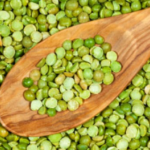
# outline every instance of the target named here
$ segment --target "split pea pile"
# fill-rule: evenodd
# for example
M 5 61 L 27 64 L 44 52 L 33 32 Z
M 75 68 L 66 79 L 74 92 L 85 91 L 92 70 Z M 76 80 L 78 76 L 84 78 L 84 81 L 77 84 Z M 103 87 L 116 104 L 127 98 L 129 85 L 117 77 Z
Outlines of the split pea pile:
M 77 127 L 70 130 L 52 135 L 41 137 L 22 137 L 10 132 L 1 125 L 0 126 L 0 150 L 150 150 L 150 59 L 137 74 L 127 87 L 107 108 L 87 122 Z M 129 13 L 150 7 L 150 0 L 0 0 L 0 84 L 2 84 L 7 74 L 18 60 L 35 45 L 49 36 L 71 26 L 102 18 L 111 17 Z
M 62 47 L 56 48 L 55 53 L 50 53 L 47 57 L 42 59 L 36 66 L 40 69 L 35 69 L 31 71 L 29 77 L 26 77 L 23 81 L 23 85 L 29 89 L 24 92 L 25 99 L 31 102 L 31 110 L 38 110 L 38 113 L 42 115 L 47 113 L 50 117 L 55 116 L 56 112 L 63 111 L 69 109 L 70 111 L 74 111 L 79 108 L 80 105 L 82 105 L 83 101 L 89 98 L 93 94 L 97 94 L 101 92 L 102 88 L 101 84 L 110 85 L 114 80 L 114 75 L 111 73 L 114 72 L 115 73 L 121 71 L 121 64 L 117 60 L 117 54 L 113 51 L 111 51 L 111 45 L 105 42 L 103 37 L 97 35 L 93 38 L 89 38 L 84 40 L 80 38 L 74 40 L 73 42 L 69 40 L 64 41 Z M 37 84 L 33 84 L 35 80 Z

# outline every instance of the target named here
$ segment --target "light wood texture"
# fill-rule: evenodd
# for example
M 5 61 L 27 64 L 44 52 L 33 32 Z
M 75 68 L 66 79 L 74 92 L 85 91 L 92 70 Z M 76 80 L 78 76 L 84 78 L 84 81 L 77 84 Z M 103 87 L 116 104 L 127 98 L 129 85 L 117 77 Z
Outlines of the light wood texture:
M 0 120 L 3 126 L 12 132 L 19 135 L 24 136 L 43 136 L 53 134 L 67 130 L 77 126 L 85 122 L 96 115 L 110 104 L 128 84 L 131 80 L 137 73 L 144 64 L 149 59 L 150 55 L 150 9 L 146 9 L 141 11 L 115 17 L 108 18 L 106 19 L 102 19 L 80 25 L 64 30 L 50 37 L 41 43 L 36 46 L 25 55 L 12 69 L 7 76 L 1 88 L 0 93 Z M 102 92 L 97 95 L 92 95 L 89 100 L 85 100 L 84 104 L 77 110 L 73 112 L 66 111 L 59 113 L 54 117 L 49 117 L 46 115 L 38 115 L 36 111 L 31 111 L 29 107 L 29 103 L 23 97 L 23 93 L 25 89 L 22 85 L 22 79 L 28 75 L 30 71 L 34 68 L 41 58 L 46 57 L 49 53 L 54 51 L 58 47 L 62 45 L 63 41 L 69 39 L 73 40 L 77 38 L 84 38 L 93 37 L 98 34 L 99 34 L 106 38 L 104 40 L 112 44 L 112 49 L 118 53 L 119 59 L 123 67 L 121 72 L 115 74 L 115 81 L 110 85 L 104 87 Z

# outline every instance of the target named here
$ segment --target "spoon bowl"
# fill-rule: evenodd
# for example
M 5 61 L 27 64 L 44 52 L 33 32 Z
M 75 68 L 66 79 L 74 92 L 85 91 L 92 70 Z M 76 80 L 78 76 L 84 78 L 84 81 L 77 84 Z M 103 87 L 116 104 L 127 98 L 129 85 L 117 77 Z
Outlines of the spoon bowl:
M 33 48 L 23 56 L 11 70 L 8 74 L 3 83 L 0 90 L 0 121 L 5 128 L 12 132 L 21 136 L 44 136 L 68 130 L 82 124 L 90 119 L 96 115 L 110 104 L 120 93 L 128 84 L 150 57 L 150 24 L 149 26 L 150 18 L 150 9 L 146 9 L 144 10 L 127 14 L 104 19 L 101 19 L 72 27 L 68 29 L 59 32 L 51 36 Z M 36 67 L 36 65 L 42 58 L 46 57 L 49 53 L 53 52 L 56 48 L 61 46 L 64 41 L 69 39 L 73 40 L 77 38 L 81 38 L 85 39 L 91 37 L 93 37 L 98 34 L 104 37 L 106 42 L 109 42 L 112 46 L 113 51 L 117 52 L 118 56 L 118 60 L 122 65 L 122 69 L 119 73 L 115 73 L 115 80 L 112 84 L 107 86 L 103 86 L 103 89 L 101 93 L 96 95 L 92 95 L 89 99 L 85 100 L 83 104 L 77 110 L 72 112 L 68 111 L 57 113 L 55 117 L 50 117 L 47 115 L 38 115 L 36 111 L 31 111 L 29 107 L 29 102 L 24 99 L 23 94 L 25 89 L 22 85 L 22 81 L 25 77 L 29 76 L 29 72 Z

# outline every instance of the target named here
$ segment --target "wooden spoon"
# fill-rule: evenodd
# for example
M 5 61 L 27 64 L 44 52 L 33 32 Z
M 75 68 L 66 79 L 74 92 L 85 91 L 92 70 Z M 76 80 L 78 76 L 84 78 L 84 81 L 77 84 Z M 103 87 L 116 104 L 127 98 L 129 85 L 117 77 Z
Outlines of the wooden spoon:
M 128 84 L 150 57 L 150 9 L 146 9 L 144 10 L 132 13 L 109 18 L 105 19 L 101 19 L 80 25 L 78 25 L 62 31 L 50 37 L 42 42 L 36 46 L 25 55 L 11 70 L 8 74 L 2 85 L 0 92 L 0 120 L 3 126 L 13 133 L 23 136 L 43 136 L 53 134 L 67 130 L 75 127 L 85 122 L 90 119 L 96 115 L 110 104 Z M 73 112 L 67 111 L 62 112 L 58 113 L 55 117 L 49 117 L 46 115 L 38 115 L 37 112 L 30 110 L 28 101 L 24 100 L 23 95 L 25 89 L 22 85 L 23 78 L 28 76 L 30 71 L 35 68 L 36 64 L 44 57 L 46 57 L 49 53 L 54 52 L 55 48 L 60 47 L 64 41 L 68 39 L 73 40 L 77 38 L 84 38 L 93 37 L 98 34 L 103 36 L 107 42 L 111 43 L 112 49 L 118 53 L 119 59 L 123 67 L 121 72 L 115 74 L 115 80 L 112 84 L 108 86 L 104 86 L 103 91 L 99 94 L 93 95 L 87 100 L 85 100 L 84 104 L 77 110 Z

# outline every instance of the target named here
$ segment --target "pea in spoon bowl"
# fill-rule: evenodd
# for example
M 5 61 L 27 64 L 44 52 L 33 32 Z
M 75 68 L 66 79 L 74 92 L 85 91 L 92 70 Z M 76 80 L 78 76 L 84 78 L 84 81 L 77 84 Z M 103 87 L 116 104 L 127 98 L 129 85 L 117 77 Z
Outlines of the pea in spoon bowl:
M 8 74 L 3 83 L 0 90 L 0 121 L 5 128 L 12 132 L 21 136 L 44 136 L 68 130 L 82 124 L 90 119 L 96 115 L 110 104 L 120 93 L 128 84 L 150 57 L 150 24 L 149 26 L 150 18 L 150 9 L 147 9 L 136 12 L 104 19 L 101 19 L 83 24 L 72 27 L 68 29 L 62 31 L 51 36 L 33 48 L 24 56 L 19 61 L 11 70 Z M 89 99 L 85 100 L 83 104 L 77 110 L 72 112 L 68 111 L 57 113 L 55 117 L 50 117 L 47 115 L 40 115 L 36 112 L 30 110 L 29 106 L 29 102 L 24 99 L 23 94 L 25 89 L 22 85 L 22 80 L 29 75 L 30 71 L 35 68 L 36 64 L 43 58 L 47 56 L 49 53 L 53 52 L 56 48 L 61 46 L 64 41 L 68 39 L 73 40 L 77 38 L 81 38 L 85 39 L 91 37 L 93 37 L 98 34 L 103 36 L 107 42 L 108 42 L 112 45 L 112 49 L 119 55 L 118 60 L 122 65 L 122 69 L 119 73 L 115 73 L 115 80 L 112 84 L 107 86 L 103 86 L 103 89 L 101 93 L 96 95 L 92 95 Z

